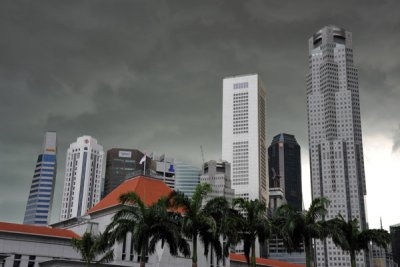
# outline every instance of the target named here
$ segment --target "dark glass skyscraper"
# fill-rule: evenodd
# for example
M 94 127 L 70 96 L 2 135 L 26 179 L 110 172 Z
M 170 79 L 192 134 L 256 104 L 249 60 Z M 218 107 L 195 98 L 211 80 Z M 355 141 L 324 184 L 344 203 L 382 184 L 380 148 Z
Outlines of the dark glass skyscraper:
M 274 137 L 271 144 L 268 149 L 269 175 L 269 187 L 271 188 L 280 187 L 283 191 L 286 202 L 298 211 L 302 211 L 302 193 L 301 170 L 301 164 L 300 147 L 296 140 L 294 135 L 282 133 Z
M 391 242 L 393 256 L 393 260 L 398 264 L 400 265 L 400 224 L 398 224 L 390 226 Z
M 110 193 L 114 189 L 128 178 L 131 178 L 134 173 L 138 171 L 143 171 L 143 166 L 140 161 L 144 155 L 141 151 L 134 149 L 129 149 L 113 148 L 107 151 L 106 166 L 105 179 L 104 192 L 104 196 Z M 147 156 L 146 163 L 146 171 L 150 168 L 151 159 Z
M 38 157 L 31 185 L 29 197 L 27 203 L 24 219 L 24 224 L 41 225 L 48 225 L 50 218 L 51 208 L 54 191 L 57 164 L 56 157 L 56 132 L 46 132 L 42 149 Z

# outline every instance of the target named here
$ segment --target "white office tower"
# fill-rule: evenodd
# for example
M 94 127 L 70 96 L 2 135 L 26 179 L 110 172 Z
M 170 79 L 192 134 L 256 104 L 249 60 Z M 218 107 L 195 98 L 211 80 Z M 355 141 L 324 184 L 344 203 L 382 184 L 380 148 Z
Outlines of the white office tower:
M 100 201 L 101 193 L 101 183 L 104 148 L 96 142 L 98 141 L 90 136 L 82 136 L 77 139 L 77 141 L 71 144 L 67 152 L 64 186 L 62 201 L 60 220 L 66 220 L 75 217 L 83 216 L 87 210 L 91 208 Z
M 222 149 L 222 159 L 231 163 L 231 177 L 232 187 L 235 191 L 235 196 L 250 199 L 259 199 L 268 205 L 268 188 L 266 170 L 267 170 L 266 143 L 266 91 L 257 74 L 230 77 L 223 79 L 223 108 Z
M 353 64 L 352 33 L 334 26 L 326 26 L 316 33 L 309 40 L 309 73 L 307 77 L 307 93 L 309 144 L 311 169 L 312 195 L 313 199 L 323 196 L 331 201 L 326 219 L 331 219 L 340 213 L 344 216 L 346 220 L 354 218 L 359 219 L 361 229 L 367 229 L 364 197 L 366 193 L 366 189 L 364 169 L 359 97 L 357 70 Z M 317 241 L 315 251 L 317 266 L 350 266 L 350 256 L 334 245 L 328 238 L 325 242 Z M 356 259 L 357 266 L 369 266 L 369 259 L 361 252 Z
M 231 187 L 231 169 L 230 164 L 226 161 L 219 161 L 211 160 L 203 164 L 202 174 L 200 177 L 200 183 L 205 183 L 210 184 L 212 190 L 205 198 L 205 203 L 214 198 L 219 197 L 225 197 L 230 203 L 234 197 L 234 191 Z

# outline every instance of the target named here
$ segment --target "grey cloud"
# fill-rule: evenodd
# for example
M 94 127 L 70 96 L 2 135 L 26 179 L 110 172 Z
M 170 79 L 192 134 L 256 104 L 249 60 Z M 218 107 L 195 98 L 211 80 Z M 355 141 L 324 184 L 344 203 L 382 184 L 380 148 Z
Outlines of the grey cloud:
M 394 141 L 392 149 L 394 153 L 395 152 L 399 151 L 400 147 L 400 124 L 399 124 L 397 129 L 394 132 Z
M 399 1 L 365 1 L 363 5 L 350 1 L 323 2 L 307 1 L 296 2 L 282 1 L 187 1 L 122 1 L 4 1 L 0 3 L 0 116 L 2 127 L 0 133 L 0 201 L 4 202 L 11 191 L 25 199 L 27 194 L 37 154 L 46 130 L 57 130 L 59 145 L 59 170 L 57 179 L 56 204 L 59 199 L 62 185 L 66 149 L 79 135 L 91 134 L 107 149 L 113 147 L 128 147 L 165 152 L 196 165 L 201 164 L 200 143 L 204 147 L 207 158 L 219 158 L 221 153 L 221 129 L 222 77 L 247 73 L 259 73 L 267 88 L 267 125 L 268 137 L 283 131 L 295 134 L 303 148 L 307 151 L 307 134 L 305 92 L 305 76 L 307 72 L 307 39 L 317 30 L 327 24 L 337 24 L 353 32 L 356 62 L 360 70 L 360 87 L 363 130 L 366 135 L 394 128 L 399 124 L 396 115 L 400 113 L 396 100 L 399 96 L 399 64 L 393 55 L 398 54 Z M 19 200 L 12 208 L 19 211 L 7 219 L 17 221 L 22 219 L 25 203 Z M 7 214 L 9 210 L 6 205 L 0 205 L 0 214 Z M 55 219 L 58 211 L 55 203 Z

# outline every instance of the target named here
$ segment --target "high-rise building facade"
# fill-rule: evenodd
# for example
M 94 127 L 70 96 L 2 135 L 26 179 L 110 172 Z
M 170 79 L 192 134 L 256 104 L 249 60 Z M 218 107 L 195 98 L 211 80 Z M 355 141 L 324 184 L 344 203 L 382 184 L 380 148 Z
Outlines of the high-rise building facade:
M 358 81 L 358 72 L 353 61 L 352 33 L 334 26 L 326 26 L 314 34 L 309 40 L 309 73 L 306 80 L 307 89 L 308 130 L 311 171 L 312 193 L 313 199 L 324 196 L 331 201 L 326 219 L 331 219 L 340 213 L 347 219 L 359 219 L 361 229 L 367 229 L 364 197 L 366 193 L 366 189 L 364 169 Z M 331 239 L 323 241 L 316 241 L 316 266 L 350 266 L 350 256 L 335 246 Z M 369 259 L 364 253 L 360 253 L 356 258 L 357 266 L 370 266 Z
M 296 140 L 294 135 L 283 133 L 274 136 L 271 144 L 268 148 L 269 185 L 270 189 L 277 186 L 283 189 L 285 202 L 298 211 L 301 211 L 303 206 L 302 197 L 301 163 L 301 154 L 300 147 Z
M 175 190 L 183 192 L 183 193 L 189 197 L 191 197 L 193 194 L 197 186 L 200 182 L 200 177 L 201 173 L 201 169 L 181 161 L 175 161 Z
M 259 78 L 258 74 L 247 75 L 230 77 L 223 79 L 223 98 L 222 159 L 231 163 L 231 177 L 232 187 L 235 191 L 235 196 L 250 199 L 259 199 L 266 204 L 268 203 L 267 159 L 266 152 L 266 90 Z
M 283 204 L 288 204 L 296 210 L 300 212 L 303 210 L 302 195 L 301 166 L 301 154 L 300 147 L 296 140 L 294 135 L 283 133 L 273 136 L 273 140 L 268 148 L 269 188 L 269 212 L 270 216 Z M 269 240 L 268 244 L 268 258 L 300 264 L 305 264 L 305 253 L 297 251 L 295 252 L 288 252 L 285 247 L 282 239 L 275 234 L 273 234 Z
M 164 154 L 160 155 L 153 153 L 151 155 L 150 172 L 150 176 L 163 180 L 163 182 L 167 184 L 171 189 L 175 189 L 175 162 L 174 158 L 170 157 L 168 157 Z
M 38 157 L 31 185 L 29 197 L 27 202 L 24 220 L 24 224 L 41 225 L 48 225 L 50 219 L 52 202 L 56 177 L 57 165 L 56 155 L 57 153 L 57 143 L 56 132 L 46 132 L 42 149 Z
M 400 267 L 400 224 L 398 224 L 390 226 L 391 241 L 391 245 L 393 254 L 393 259 Z
M 90 136 L 77 137 L 77 141 L 71 144 L 67 152 L 66 161 L 64 186 L 62 198 L 62 203 L 60 219 L 61 221 L 84 215 L 88 209 L 92 208 L 96 203 L 100 201 L 101 193 L 102 170 L 103 160 L 103 147 L 96 142 L 98 141 Z
M 105 175 L 104 192 L 104 196 L 108 194 L 112 191 L 123 182 L 127 179 L 132 177 L 132 174 L 138 171 L 143 171 L 144 166 L 140 162 L 144 155 L 142 152 L 136 149 L 112 148 L 107 151 L 106 166 Z M 146 170 L 150 168 L 150 163 L 151 159 L 147 158 Z
M 206 183 L 210 184 L 212 190 L 205 198 L 206 201 L 216 197 L 225 197 L 227 200 L 232 201 L 234 197 L 234 191 L 231 187 L 231 183 L 230 164 L 226 161 L 219 161 L 211 160 L 204 163 L 203 166 L 202 174 L 200 177 L 200 183 Z

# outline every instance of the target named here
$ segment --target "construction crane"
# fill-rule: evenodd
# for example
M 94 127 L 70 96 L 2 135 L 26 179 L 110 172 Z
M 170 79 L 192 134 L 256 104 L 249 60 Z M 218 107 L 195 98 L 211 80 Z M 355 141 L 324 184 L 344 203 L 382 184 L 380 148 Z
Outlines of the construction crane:
M 204 146 L 200 145 L 201 152 L 203 164 L 204 166 L 205 161 L 203 147 Z

